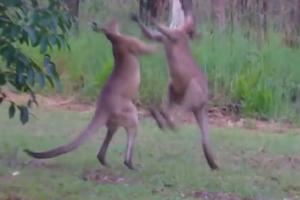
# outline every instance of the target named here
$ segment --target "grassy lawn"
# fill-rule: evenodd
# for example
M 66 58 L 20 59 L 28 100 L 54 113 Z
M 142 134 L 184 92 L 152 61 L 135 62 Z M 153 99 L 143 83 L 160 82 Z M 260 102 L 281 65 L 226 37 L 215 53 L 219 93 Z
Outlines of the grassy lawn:
M 73 111 L 53 110 L 47 110 L 43 108 L 34 108 L 32 111 L 38 119 L 32 118 L 30 122 L 23 127 L 18 120 L 18 116 L 8 120 L 7 107 L 1 106 L 0 122 L 1 126 L 0 137 L 0 200 L 9 197 L 44 200 L 55 199 L 85 199 L 90 200 L 145 199 L 149 200 L 182 199 L 224 199 L 230 200 L 247 198 L 252 199 L 296 199 L 300 194 L 300 135 L 295 131 L 283 134 L 270 133 L 231 128 L 219 128 L 211 127 L 211 140 L 221 171 L 215 172 L 210 171 L 203 156 L 199 133 L 196 125 L 182 125 L 179 133 L 160 131 L 151 119 L 141 120 L 134 156 L 134 164 L 141 168 L 140 172 L 129 171 L 123 164 L 126 134 L 122 128 L 114 138 L 108 151 L 107 160 L 112 169 L 106 169 L 99 164 L 96 156 L 105 133 L 105 128 L 93 136 L 83 146 L 68 154 L 48 160 L 33 160 L 22 152 L 23 147 L 38 151 L 47 150 L 70 141 L 88 124 L 92 114 L 81 114 Z M 17 171 L 18 175 L 11 175 Z

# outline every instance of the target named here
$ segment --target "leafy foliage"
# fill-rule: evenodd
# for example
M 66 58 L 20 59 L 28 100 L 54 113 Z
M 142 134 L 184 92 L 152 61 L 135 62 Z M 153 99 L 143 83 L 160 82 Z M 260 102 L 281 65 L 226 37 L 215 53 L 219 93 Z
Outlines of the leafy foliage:
M 45 86 L 46 80 L 59 91 L 61 91 L 61 86 L 59 76 L 56 70 L 56 66 L 51 60 L 50 56 L 46 53 L 49 46 L 50 50 L 56 45 L 59 49 L 71 49 L 66 41 L 70 30 L 72 26 L 72 16 L 68 11 L 64 9 L 64 5 L 58 0 L 49 0 L 48 5 L 41 6 L 37 0 L 29 0 L 30 3 L 20 0 L 5 0 L 0 2 L 0 55 L 6 65 L 0 67 L 0 87 L 8 83 L 14 86 L 18 91 L 30 93 L 30 98 L 27 105 L 17 105 L 11 101 L 11 105 L 9 109 L 9 118 L 14 117 L 17 107 L 20 112 L 20 120 L 24 125 L 29 119 L 28 107 L 33 103 L 37 104 L 33 90 L 36 80 L 42 90 Z M 43 68 L 37 63 L 18 48 L 18 45 L 25 44 L 32 48 L 39 47 L 40 54 L 44 54 Z M 1 92 L 0 103 L 6 98 L 5 94 Z

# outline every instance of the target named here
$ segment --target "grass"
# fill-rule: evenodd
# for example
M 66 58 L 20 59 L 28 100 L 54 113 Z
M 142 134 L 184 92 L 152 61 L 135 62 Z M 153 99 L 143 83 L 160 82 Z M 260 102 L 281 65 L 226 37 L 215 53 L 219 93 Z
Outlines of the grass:
M 87 124 L 91 118 L 91 114 L 79 114 L 73 111 L 55 110 L 48 110 L 44 108 L 36 108 L 32 111 L 38 119 L 32 118 L 30 122 L 23 127 L 16 116 L 12 119 L 7 118 L 7 106 L 1 106 L 0 125 L 2 129 L 0 133 L 0 147 L 0 199 L 4 199 L 10 196 L 41 200 L 58 199 L 100 199 L 104 200 L 127 199 L 145 199 L 150 200 L 175 199 L 183 199 L 182 195 L 186 195 L 186 199 L 195 199 L 191 196 L 187 196 L 193 191 L 200 190 L 215 193 L 220 192 L 233 194 L 236 196 L 269 199 L 280 199 L 300 195 L 299 172 L 300 166 L 299 147 L 300 135 L 295 131 L 291 130 L 285 134 L 278 134 L 233 128 L 219 128 L 211 127 L 211 140 L 221 171 L 215 172 L 210 171 L 203 156 L 198 130 L 195 124 L 190 125 L 184 124 L 178 133 L 160 131 L 151 119 L 142 119 L 136 143 L 134 158 L 134 164 L 142 170 L 138 173 L 131 171 L 123 165 L 123 160 L 126 137 L 124 130 L 120 129 L 114 138 L 108 151 L 107 161 L 113 168 L 107 169 L 99 165 L 96 155 L 105 133 L 105 128 L 101 129 L 101 134 L 96 134 L 77 150 L 68 154 L 53 159 L 31 162 L 30 158 L 22 152 L 23 147 L 38 151 L 49 149 L 68 142 L 77 135 Z M 15 176 L 9 175 L 16 171 L 20 173 Z M 224 193 L 223 198 L 215 199 L 226 199 Z M 13 157 L 16 152 L 18 157 Z M 202 194 L 202 200 L 206 199 Z

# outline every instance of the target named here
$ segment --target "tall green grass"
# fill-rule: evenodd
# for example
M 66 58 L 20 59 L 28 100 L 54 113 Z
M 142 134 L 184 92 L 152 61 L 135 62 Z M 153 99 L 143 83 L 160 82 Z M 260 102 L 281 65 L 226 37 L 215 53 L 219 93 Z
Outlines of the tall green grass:
M 293 50 L 283 45 L 279 36 L 273 30 L 268 30 L 268 41 L 258 46 L 256 38 L 246 39 L 241 30 L 235 30 L 229 34 L 217 35 L 211 35 L 208 25 L 202 24 L 198 28 L 201 33 L 201 40 L 190 42 L 193 55 L 208 77 L 214 104 L 225 106 L 229 103 L 235 103 L 242 106 L 243 115 L 258 117 L 297 120 L 300 109 L 299 100 L 291 101 L 291 92 L 298 93 L 300 69 L 298 65 L 300 61 L 300 49 Z M 93 13 L 93 17 L 82 15 L 80 19 L 80 36 L 69 40 L 71 51 L 48 51 L 56 63 L 62 79 L 64 95 L 77 95 L 79 99 L 94 101 L 111 71 L 113 64 L 111 45 L 103 35 L 94 33 L 89 26 L 87 22 L 89 18 L 98 19 L 98 23 L 103 23 L 108 19 L 109 15 L 104 18 L 103 12 L 99 14 Z M 160 103 L 165 101 L 168 77 L 166 60 L 162 46 L 160 44 L 160 51 L 153 55 L 141 57 L 141 75 L 142 79 L 138 101 L 143 105 L 154 102 Z M 137 26 L 128 20 L 128 12 L 123 14 L 117 14 L 121 17 L 120 26 L 123 33 L 134 35 L 144 40 Z M 38 50 L 22 47 L 29 54 L 38 60 L 43 58 L 38 54 Z M 47 94 L 51 90 L 46 90 Z

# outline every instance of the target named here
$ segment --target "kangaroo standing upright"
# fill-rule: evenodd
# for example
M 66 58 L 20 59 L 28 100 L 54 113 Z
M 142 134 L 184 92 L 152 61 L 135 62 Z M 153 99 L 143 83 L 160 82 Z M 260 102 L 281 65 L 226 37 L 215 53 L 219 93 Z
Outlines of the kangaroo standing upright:
M 193 57 L 189 47 L 189 37 L 192 38 L 197 36 L 195 29 L 196 25 L 194 17 L 191 12 L 185 12 L 186 15 L 184 24 L 177 28 L 170 28 L 160 23 L 153 21 L 157 30 L 151 30 L 144 25 L 135 15 L 130 16 L 132 20 L 138 23 L 144 36 L 150 40 L 161 42 L 164 46 L 166 56 L 168 65 L 168 71 L 170 79 L 168 85 L 167 104 L 159 109 L 155 108 L 150 109 L 152 115 L 155 119 L 159 127 L 162 129 L 167 126 L 172 129 L 176 129 L 175 125 L 170 118 L 169 113 L 170 109 L 175 105 L 180 105 L 180 113 L 183 114 L 190 111 L 194 114 L 201 131 L 203 150 L 208 164 L 212 170 L 217 170 L 219 168 L 214 159 L 210 145 L 210 136 L 208 128 L 208 123 L 207 104 L 209 96 L 209 92 L 207 80 L 203 72 Z
M 138 56 L 144 54 L 151 54 L 155 52 L 157 48 L 153 45 L 149 45 L 144 43 L 134 37 L 120 34 L 117 20 L 113 19 L 103 28 L 98 28 L 96 23 L 93 24 L 93 28 L 95 32 L 103 33 L 112 45 L 112 50 L 114 58 L 114 65 L 113 70 L 103 87 L 97 101 L 95 113 L 90 123 L 80 135 L 67 145 L 55 148 L 45 152 L 41 152 L 37 153 L 27 149 L 23 150 L 32 157 L 42 159 L 55 157 L 72 151 L 82 144 L 88 137 L 100 129 L 105 124 L 107 128 L 107 133 L 102 145 L 97 155 L 98 160 L 102 165 L 107 166 L 106 157 L 107 149 L 112 138 L 118 129 L 120 127 L 124 127 L 127 133 L 127 140 L 126 153 L 124 163 L 129 169 L 135 169 L 132 162 L 133 149 L 138 127 L 138 119 L 137 110 L 132 101 L 139 91 L 140 79 L 140 68 Z

